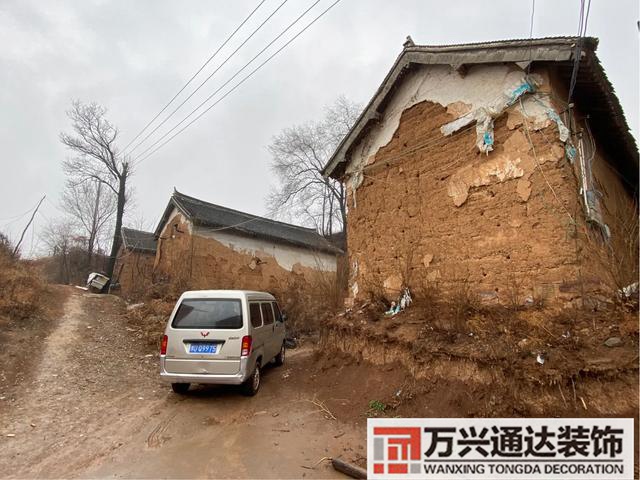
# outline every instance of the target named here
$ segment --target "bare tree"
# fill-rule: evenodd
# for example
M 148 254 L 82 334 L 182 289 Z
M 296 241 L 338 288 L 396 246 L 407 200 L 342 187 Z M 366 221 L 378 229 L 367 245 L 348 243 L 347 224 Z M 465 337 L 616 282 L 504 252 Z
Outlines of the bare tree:
M 282 207 L 286 207 L 290 216 L 302 219 L 303 223 L 313 226 L 325 236 L 343 230 L 346 220 L 346 197 L 344 186 L 339 182 L 329 178 L 324 178 L 321 173 L 330 156 L 355 122 L 360 111 L 360 106 L 341 96 L 331 105 L 325 108 L 325 114 L 322 120 L 288 128 L 273 138 L 269 150 L 273 158 L 271 167 L 278 179 L 278 186 L 270 193 L 267 202 L 272 215 L 280 218 L 284 216 Z
M 73 134 L 61 133 L 60 138 L 61 142 L 74 152 L 75 156 L 66 160 L 63 165 L 66 173 L 69 175 L 71 184 L 80 185 L 89 181 L 95 181 L 110 189 L 116 196 L 116 217 L 110 256 L 106 270 L 107 276 L 112 276 L 117 254 L 121 243 L 120 231 L 127 198 L 127 181 L 132 172 L 129 161 L 119 154 L 116 144 L 118 129 L 105 118 L 107 112 L 105 108 L 94 103 L 85 104 L 75 100 L 67 114 L 72 123 Z
M 68 182 L 65 190 L 62 195 L 61 204 L 66 213 L 72 217 L 77 227 L 86 239 L 87 265 L 91 266 L 93 255 L 104 230 L 108 227 L 110 222 L 116 211 L 116 198 L 112 191 L 104 187 L 103 183 L 94 179 L 90 179 L 80 183 Z
M 41 240 L 47 249 L 47 253 L 54 263 L 55 271 L 52 276 L 55 281 L 67 284 L 71 281 L 71 263 L 70 259 L 73 248 L 78 246 L 78 238 L 74 228 L 69 220 L 56 219 L 51 221 L 41 230 L 40 235 Z

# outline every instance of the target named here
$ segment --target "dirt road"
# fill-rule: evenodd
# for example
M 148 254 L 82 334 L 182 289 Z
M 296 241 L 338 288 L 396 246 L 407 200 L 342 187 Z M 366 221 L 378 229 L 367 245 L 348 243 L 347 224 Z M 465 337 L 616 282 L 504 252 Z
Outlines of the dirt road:
M 346 424 L 328 418 L 310 401 L 316 394 L 305 377 L 312 359 L 310 350 L 291 351 L 284 367 L 265 369 L 262 388 L 256 397 L 246 398 L 233 388 L 195 387 L 186 398 L 174 394 L 159 380 L 157 354 L 144 350 L 124 321 L 124 303 L 116 297 L 94 295 L 70 288 L 63 315 L 44 339 L 36 335 L 24 345 L 24 354 L 37 356 L 32 369 L 14 388 L 0 394 L 0 471 L 3 477 L 166 477 L 183 478 L 206 477 L 231 478 L 340 478 L 322 458 L 341 455 L 351 459 L 365 455 L 364 422 Z M 327 399 L 337 403 L 342 399 Z

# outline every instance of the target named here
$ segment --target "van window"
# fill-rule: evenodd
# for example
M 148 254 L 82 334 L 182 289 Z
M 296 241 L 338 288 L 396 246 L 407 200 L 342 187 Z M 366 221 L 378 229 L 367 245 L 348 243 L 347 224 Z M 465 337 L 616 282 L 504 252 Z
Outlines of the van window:
M 251 303 L 249 304 L 250 312 L 251 323 L 254 328 L 258 328 L 262 326 L 262 320 L 260 310 L 260 304 L 258 303 Z
M 273 312 L 270 303 L 262 303 L 261 305 L 262 309 L 263 319 L 265 325 L 268 325 L 273 324 L 274 320 Z
M 173 320 L 172 325 L 173 328 L 195 328 L 218 329 L 239 329 L 243 326 L 243 322 L 241 304 L 240 300 L 234 299 L 184 299 L 180 305 Z
M 275 320 L 279 322 L 282 322 L 282 315 L 278 305 L 276 302 L 273 302 L 272 304 L 275 315 Z

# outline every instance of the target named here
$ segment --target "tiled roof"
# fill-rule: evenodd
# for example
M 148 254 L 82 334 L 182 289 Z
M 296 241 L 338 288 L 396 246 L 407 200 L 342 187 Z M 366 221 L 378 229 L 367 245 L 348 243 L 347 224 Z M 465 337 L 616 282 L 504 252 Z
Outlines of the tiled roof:
M 500 63 L 532 62 L 536 64 L 552 63 L 557 68 L 561 81 L 568 84 L 573 68 L 578 37 L 549 37 L 545 38 L 508 40 L 455 45 L 425 46 L 414 45 L 409 39 L 389 72 L 353 127 L 340 144 L 324 168 L 323 175 L 340 178 L 350 158 L 351 150 L 366 134 L 370 126 L 378 122 L 388 100 L 395 90 L 397 84 L 414 65 L 450 65 L 456 69 L 465 65 Z M 597 38 L 585 37 L 581 39 L 582 52 L 573 100 L 582 113 L 589 116 L 589 123 L 599 145 L 607 151 L 609 159 L 622 174 L 626 182 L 637 190 L 638 174 L 638 149 L 634 138 L 629 130 L 621 105 L 595 53 L 598 43 Z
M 210 227 L 215 230 L 226 230 L 235 232 L 245 236 L 264 238 L 279 243 L 286 243 L 303 247 L 318 251 L 333 253 L 341 253 L 341 250 L 333 245 L 313 229 L 294 225 L 265 218 L 242 212 L 218 205 L 206 202 L 190 196 L 174 191 L 166 210 L 154 234 L 159 235 L 162 228 L 166 222 L 174 205 L 196 225 L 200 225 Z
M 157 248 L 157 242 L 154 233 L 137 230 L 125 227 L 122 227 L 121 232 L 124 247 L 129 250 L 138 251 L 143 251 L 155 253 Z

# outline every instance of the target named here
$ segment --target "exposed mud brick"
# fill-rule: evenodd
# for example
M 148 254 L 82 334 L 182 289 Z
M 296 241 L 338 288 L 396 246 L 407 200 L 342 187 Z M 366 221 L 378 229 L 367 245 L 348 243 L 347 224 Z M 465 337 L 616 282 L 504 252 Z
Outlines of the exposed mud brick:
M 117 261 L 114 270 L 117 280 L 120 285 L 120 292 L 125 297 L 133 297 L 146 291 L 153 280 L 153 268 L 155 260 L 155 253 L 149 252 L 142 252 L 126 249 L 122 247 L 119 252 Z
M 348 245 L 351 269 L 351 292 L 358 299 L 380 291 L 390 299 L 397 297 L 398 284 L 406 285 L 419 294 L 426 286 L 436 284 L 440 290 L 451 293 L 465 285 L 504 304 L 542 295 L 547 300 L 571 300 L 584 292 L 584 286 L 590 282 L 595 286 L 610 282 L 608 267 L 595 259 L 602 257 L 602 243 L 594 242 L 591 228 L 585 221 L 577 176 L 564 154 L 564 146 L 553 123 L 537 131 L 528 131 L 521 121 L 511 121 L 511 112 L 495 120 L 495 149 L 487 155 L 477 152 L 475 128 L 463 129 L 449 137 L 443 137 L 439 127 L 455 118 L 440 104 L 424 101 L 404 111 L 392 140 L 378 151 L 365 168 L 362 184 L 349 194 Z M 603 166 L 594 169 L 596 180 L 602 183 L 604 211 L 624 209 L 614 197 L 625 196 L 621 183 Z M 581 291 L 559 296 L 558 285 L 579 280 Z M 622 241 L 612 215 L 605 214 L 614 243 Z M 605 163 L 596 157 L 595 164 Z
M 171 284 L 177 291 L 196 289 L 235 289 L 265 291 L 275 295 L 292 320 L 291 327 L 302 328 L 301 323 L 308 327 L 337 306 L 343 294 L 336 280 L 336 272 L 294 263 L 289 267 L 281 264 L 282 260 L 265 251 L 248 252 L 237 245 L 229 246 L 191 225 L 181 213 L 175 213 L 167 223 L 159 238 L 154 270 L 155 281 Z

